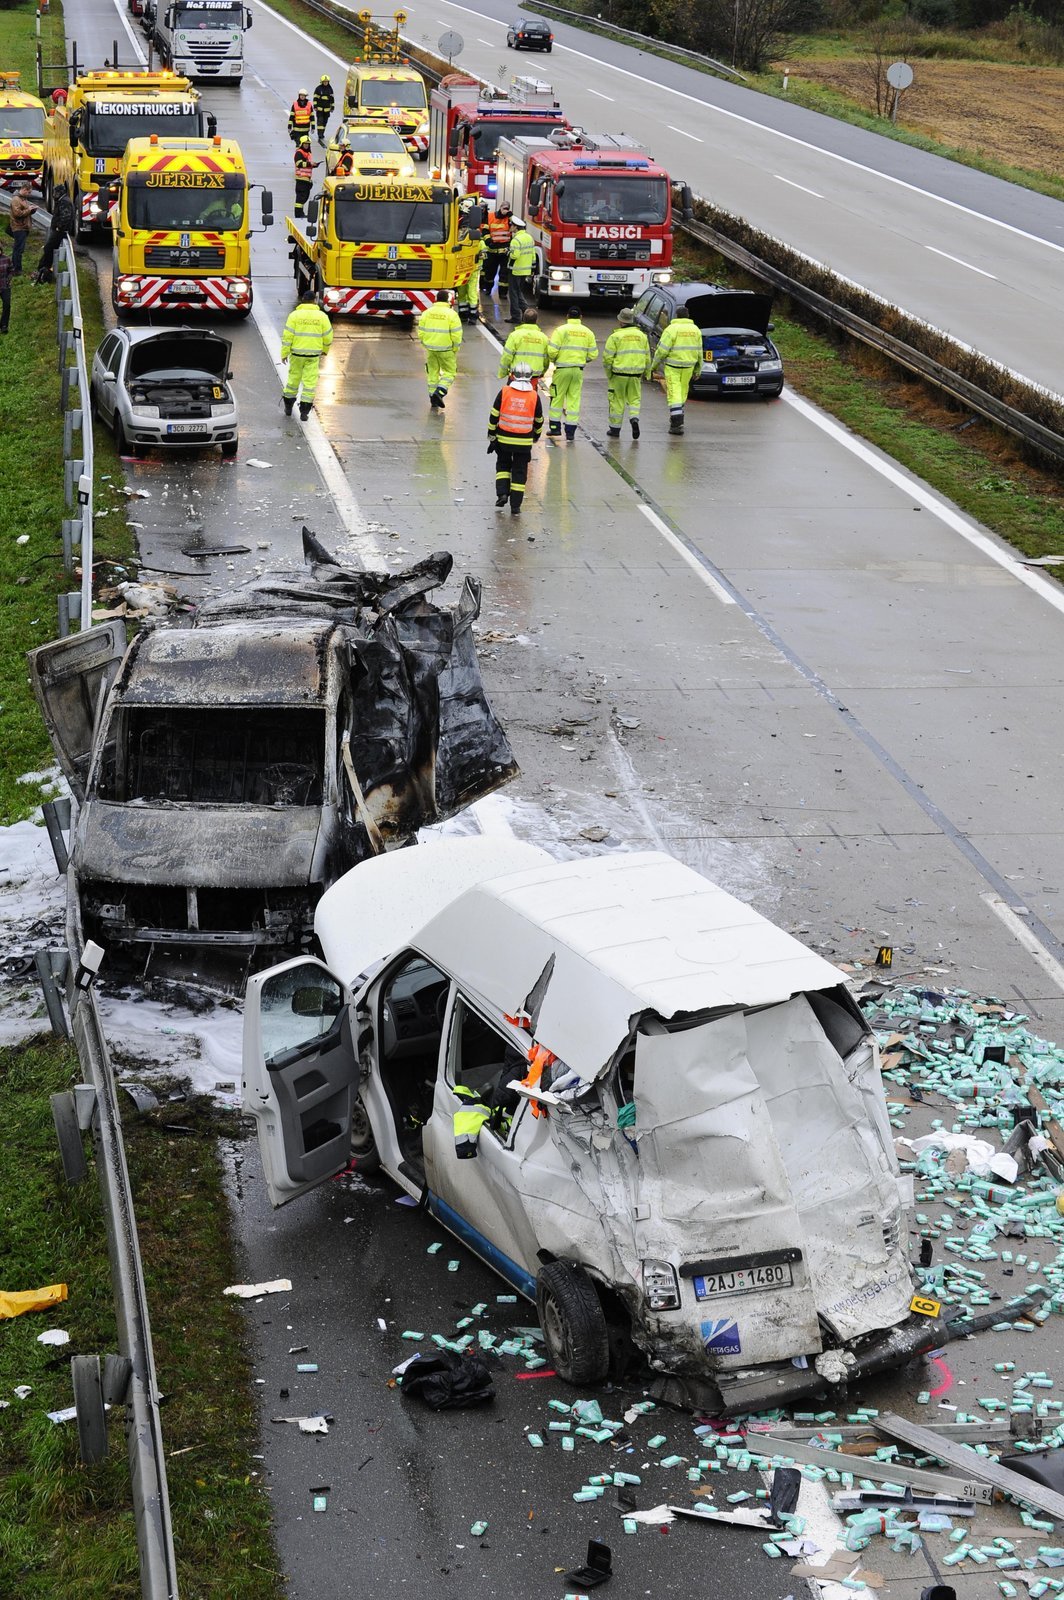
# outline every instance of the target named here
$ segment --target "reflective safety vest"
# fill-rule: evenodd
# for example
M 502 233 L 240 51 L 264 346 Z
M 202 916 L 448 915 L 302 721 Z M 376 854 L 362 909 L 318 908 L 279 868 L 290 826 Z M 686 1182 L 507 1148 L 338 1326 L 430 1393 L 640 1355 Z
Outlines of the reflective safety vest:
M 297 145 L 294 155 L 294 168 L 296 181 L 304 180 L 313 181 L 314 164 L 311 150 Z
M 627 376 L 643 375 L 649 372 L 651 359 L 648 337 L 642 330 L 632 325 L 616 329 L 608 337 L 604 346 L 603 361 L 608 375 Z
M 506 385 L 503 389 L 497 428 L 499 432 L 508 435 L 532 435 L 537 401 L 536 391 L 530 386 L 526 388 Z
M 654 359 L 655 367 L 663 362 L 668 366 L 683 368 L 701 366 L 703 359 L 702 332 L 689 317 L 677 317 L 670 322 L 661 336 Z
M 308 302 L 299 305 L 289 314 L 282 336 L 282 358 L 320 356 L 327 351 L 332 341 L 333 333 L 331 322 L 327 315 L 314 304 Z
M 418 332 L 421 343 L 426 350 L 440 352 L 458 348 L 462 341 L 462 327 L 461 320 L 456 310 L 445 302 L 436 302 L 421 313 L 418 323 Z
M 494 251 L 502 252 L 508 250 L 512 235 L 512 223 L 510 216 L 502 217 L 493 211 L 488 213 L 484 226 L 487 230 L 488 248 Z
M 480 1132 L 491 1115 L 490 1109 L 484 1102 L 478 1092 L 465 1085 L 455 1085 L 451 1091 L 460 1104 L 460 1108 L 453 1113 L 453 1128 L 457 1158 L 464 1159 L 476 1157 Z
M 536 248 L 531 236 L 524 228 L 512 236 L 509 248 L 509 262 L 511 275 L 520 277 L 529 276 L 534 272 L 536 261 Z
M 289 127 L 302 130 L 309 130 L 313 113 L 313 105 L 309 99 L 303 106 L 297 100 L 292 103 L 289 116 Z
M 517 328 L 507 337 L 498 375 L 504 379 L 515 365 L 522 362 L 529 366 L 534 377 L 540 376 L 545 370 L 548 360 L 549 339 L 546 333 L 535 324 L 527 324 Z
M 352 151 L 344 151 L 338 156 L 334 170 L 334 175 L 344 177 L 350 175 L 353 169 L 353 162 L 354 160 Z
M 576 319 L 565 323 L 556 332 L 549 344 L 549 355 L 557 368 L 583 367 L 589 362 L 597 358 L 598 352 L 597 342 L 592 331 Z

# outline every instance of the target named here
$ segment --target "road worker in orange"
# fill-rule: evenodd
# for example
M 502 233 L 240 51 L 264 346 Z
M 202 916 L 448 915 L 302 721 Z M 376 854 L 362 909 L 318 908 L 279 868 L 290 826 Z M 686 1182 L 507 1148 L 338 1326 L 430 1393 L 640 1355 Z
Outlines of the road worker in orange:
M 531 370 L 526 362 L 514 364 L 509 380 L 497 395 L 490 415 L 488 429 L 488 452 L 496 455 L 496 505 L 500 510 L 509 501 L 512 516 L 521 512 L 533 444 L 540 438 L 545 421 L 537 387 L 533 386 Z

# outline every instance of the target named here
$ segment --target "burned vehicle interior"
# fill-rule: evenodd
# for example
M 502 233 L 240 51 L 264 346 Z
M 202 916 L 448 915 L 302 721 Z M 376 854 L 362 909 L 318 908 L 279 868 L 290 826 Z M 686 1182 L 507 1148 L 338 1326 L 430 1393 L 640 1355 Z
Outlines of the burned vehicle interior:
M 256 711 L 223 707 L 195 710 L 136 707 L 118 712 L 114 720 L 114 736 L 100 770 L 97 791 L 101 798 L 113 800 L 229 805 L 306 806 L 322 804 L 326 725 L 324 712 L 317 707 L 277 707 Z

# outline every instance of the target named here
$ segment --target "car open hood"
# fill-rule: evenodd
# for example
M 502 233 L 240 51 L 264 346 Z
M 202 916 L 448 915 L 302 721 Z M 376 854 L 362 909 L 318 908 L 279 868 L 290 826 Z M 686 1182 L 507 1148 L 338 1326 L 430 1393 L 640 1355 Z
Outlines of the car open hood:
M 753 292 L 730 292 L 726 293 L 696 295 L 687 300 L 684 310 L 700 329 L 707 331 L 724 328 L 754 331 L 762 335 L 767 333 L 772 311 L 772 296 Z
M 194 806 L 127 804 L 89 799 L 80 809 L 74 862 L 80 880 L 222 888 L 305 888 L 309 881 L 322 814 L 320 807 Z
M 127 377 L 149 377 L 155 372 L 180 368 L 204 373 L 220 381 L 226 378 L 230 365 L 231 344 L 228 339 L 206 330 L 192 329 L 163 330 L 131 345 L 127 367 Z

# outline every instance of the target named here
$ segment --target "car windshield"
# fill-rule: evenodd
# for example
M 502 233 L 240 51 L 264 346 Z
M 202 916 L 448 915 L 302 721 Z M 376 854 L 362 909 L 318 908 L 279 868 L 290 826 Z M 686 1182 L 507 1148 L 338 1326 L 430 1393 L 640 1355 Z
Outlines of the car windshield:
M 393 154 L 406 155 L 406 148 L 399 134 L 381 125 L 374 129 L 348 130 L 347 137 L 340 140 L 340 149 L 348 148 L 353 152 L 366 152 L 378 154 Z
M 124 714 L 127 720 L 124 774 L 115 773 L 113 793 L 102 797 L 116 800 L 223 805 L 320 805 L 322 801 L 326 713 L 318 708 L 166 708 L 130 707 Z
M 39 107 L 0 107 L 0 138 L 20 138 L 39 139 L 43 138 L 44 124 L 44 113 Z
M 127 188 L 127 220 L 131 228 L 149 230 L 188 231 L 200 230 L 223 232 L 237 230 L 243 222 L 245 207 L 245 191 L 241 189 L 205 189 L 170 186 L 150 189 L 138 184 Z
M 566 176 L 563 191 L 558 200 L 560 220 L 572 223 L 617 223 L 651 225 L 664 224 L 667 214 L 668 196 L 666 179 L 635 176 L 622 177 L 604 172 L 595 176 Z
M 205 4 L 190 6 L 178 5 L 175 10 L 174 28 L 194 29 L 238 28 L 242 26 L 242 5 L 224 0 L 206 0 Z
M 112 102 L 109 110 L 106 103 L 89 110 L 85 124 L 84 141 L 86 150 L 92 155 L 117 157 L 123 154 L 128 141 L 137 138 L 147 138 L 153 133 L 180 138 L 194 138 L 200 135 L 200 116 L 192 103 L 184 102 L 169 108 Z
M 444 242 L 448 235 L 448 208 L 446 204 L 433 202 L 367 201 L 346 199 L 340 196 L 335 205 L 335 225 L 337 237 L 343 242 L 404 243 L 436 244 Z
M 424 86 L 419 82 L 382 79 L 364 79 L 361 83 L 359 99 L 361 104 L 365 106 L 385 108 L 391 106 L 413 109 L 427 109 L 427 101 Z
M 473 147 L 476 160 L 487 161 L 495 159 L 500 138 L 514 138 L 543 135 L 557 123 L 551 122 L 545 127 L 544 119 L 521 122 L 511 120 L 479 123 L 473 130 Z

